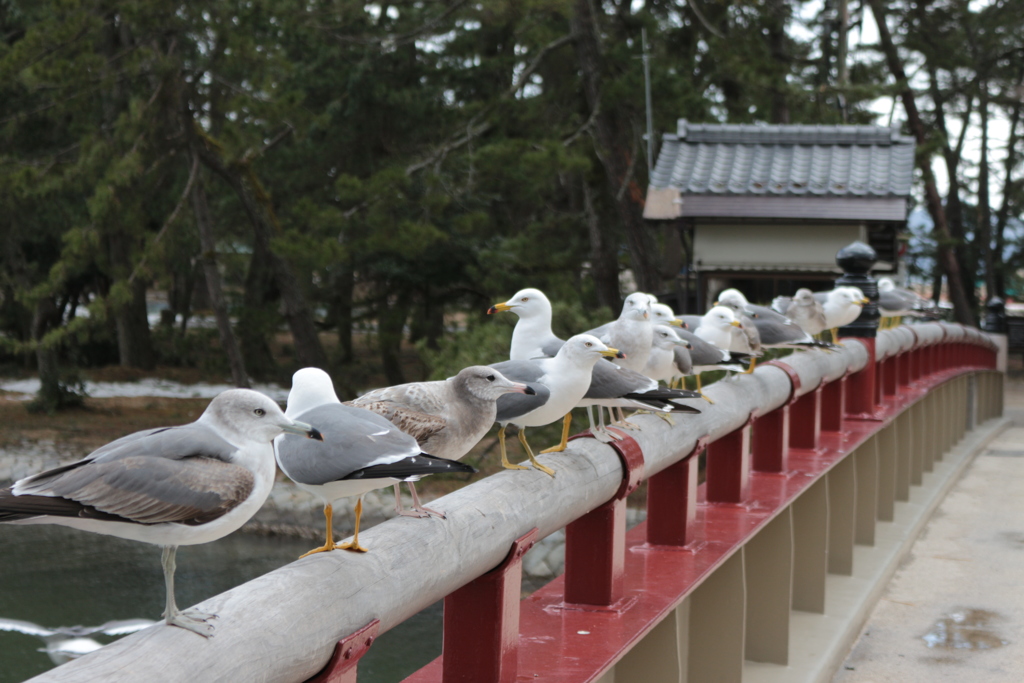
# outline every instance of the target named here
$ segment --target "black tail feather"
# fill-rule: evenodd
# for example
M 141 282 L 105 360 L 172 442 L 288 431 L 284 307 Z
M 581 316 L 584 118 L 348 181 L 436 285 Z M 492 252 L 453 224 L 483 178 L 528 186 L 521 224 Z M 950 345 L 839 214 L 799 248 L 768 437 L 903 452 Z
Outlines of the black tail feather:
M 477 473 L 476 469 L 470 465 L 422 453 L 420 455 L 404 459 L 394 463 L 370 466 L 356 471 L 349 475 L 344 479 L 370 479 L 389 478 L 402 479 L 417 478 L 428 475 L 446 473 Z

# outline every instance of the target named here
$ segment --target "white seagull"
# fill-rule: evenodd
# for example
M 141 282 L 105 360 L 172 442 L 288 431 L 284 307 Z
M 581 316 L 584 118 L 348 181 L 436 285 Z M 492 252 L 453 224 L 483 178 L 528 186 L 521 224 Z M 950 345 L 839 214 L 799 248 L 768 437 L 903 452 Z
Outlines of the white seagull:
M 543 426 L 564 418 L 583 398 L 590 386 L 594 365 L 603 357 L 614 357 L 619 353 L 591 335 L 581 334 L 568 339 L 554 357 L 526 360 L 511 360 L 490 365 L 511 380 L 528 383 L 536 391 L 534 395 L 505 395 L 498 400 L 496 421 L 500 424 L 499 435 L 503 466 L 509 469 L 526 469 L 521 466 L 509 464 L 505 448 L 505 428 L 510 423 L 520 427 L 519 438 L 527 455 L 534 467 L 552 476 L 555 472 L 537 461 L 525 437 L 525 428 Z
M 285 415 L 313 424 L 324 436 L 324 442 L 300 441 L 278 437 L 275 447 L 278 466 L 300 487 L 316 495 L 323 501 L 326 524 L 325 544 L 300 556 L 339 549 L 366 552 L 366 548 L 359 544 L 358 535 L 362 509 L 362 495 L 371 490 L 387 487 L 402 481 L 415 481 L 425 475 L 449 472 L 476 472 L 473 467 L 422 453 L 416 440 L 376 413 L 340 403 L 329 375 L 320 368 L 302 368 L 294 374 Z M 338 498 L 359 496 L 355 508 L 355 527 L 353 540 L 338 545 L 333 538 L 333 502 Z M 427 512 L 414 500 L 417 512 Z
M 0 522 L 20 524 L 56 524 L 163 546 L 162 560 L 166 590 L 165 622 L 208 637 L 213 634 L 212 615 L 193 610 L 179 611 L 173 598 L 176 547 L 214 541 L 239 528 L 257 512 L 270 493 L 275 475 L 273 440 L 283 433 L 303 435 L 319 440 L 322 435 L 309 425 L 289 419 L 271 398 L 249 389 L 232 389 L 215 397 L 197 421 L 186 425 L 145 430 L 121 438 L 98 449 L 81 460 L 21 479 L 9 488 L 0 491 Z

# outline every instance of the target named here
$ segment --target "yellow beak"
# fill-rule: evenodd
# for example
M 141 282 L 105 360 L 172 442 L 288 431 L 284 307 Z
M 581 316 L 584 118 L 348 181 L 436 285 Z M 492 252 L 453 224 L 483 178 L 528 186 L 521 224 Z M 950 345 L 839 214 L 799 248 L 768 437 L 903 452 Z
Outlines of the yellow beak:
M 671 326 L 682 327 L 684 322 L 680 319 L 676 318 L 677 319 L 672 319 L 667 322 Z
M 487 312 L 489 315 L 498 312 L 510 311 L 513 307 L 505 303 L 497 303 L 492 306 Z
M 733 320 L 730 324 L 735 327 L 741 327 L 741 323 L 738 321 Z
M 610 347 L 600 352 L 602 356 L 611 357 L 617 357 L 619 353 L 620 353 L 618 349 L 612 348 Z
M 861 300 L 862 305 L 865 305 L 870 302 L 870 299 L 866 297 Z

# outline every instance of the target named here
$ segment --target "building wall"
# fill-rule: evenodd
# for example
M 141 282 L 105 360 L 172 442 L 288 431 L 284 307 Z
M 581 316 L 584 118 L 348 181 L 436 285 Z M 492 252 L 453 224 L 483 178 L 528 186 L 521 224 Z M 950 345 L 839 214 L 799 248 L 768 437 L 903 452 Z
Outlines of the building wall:
M 696 224 L 694 232 L 694 263 L 696 270 L 701 271 L 759 268 L 774 270 L 806 269 L 818 271 L 836 269 L 835 257 L 838 250 L 857 240 L 867 242 L 868 232 L 866 225 L 853 223 L 812 225 L 758 224 L 711 224 Z

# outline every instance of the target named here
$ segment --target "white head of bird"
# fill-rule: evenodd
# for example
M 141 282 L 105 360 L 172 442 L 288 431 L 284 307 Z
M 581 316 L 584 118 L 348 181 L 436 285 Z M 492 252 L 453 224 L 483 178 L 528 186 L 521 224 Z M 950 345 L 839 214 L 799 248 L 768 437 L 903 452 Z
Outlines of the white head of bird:
M 653 345 L 665 349 L 671 348 L 677 346 L 681 346 L 688 349 L 693 347 L 688 341 L 680 338 L 672 327 L 662 324 L 656 324 L 653 329 Z
M 455 376 L 448 379 L 448 381 L 460 386 L 473 396 L 484 401 L 495 401 L 501 396 L 508 393 L 514 393 L 535 394 L 534 390 L 525 384 L 513 382 L 496 370 L 486 366 L 470 366 L 462 370 Z
M 551 316 L 551 304 L 545 294 L 536 288 L 527 288 L 521 290 L 505 302 L 494 305 L 488 310 L 488 314 L 504 311 L 510 311 L 524 319 L 545 315 Z
M 651 303 L 651 318 L 654 323 L 676 326 L 681 326 L 682 321 L 676 317 L 674 312 L 668 305 L 659 303 Z
M 307 424 L 290 420 L 273 400 L 261 393 L 247 389 L 232 389 L 223 392 L 214 398 L 197 422 L 210 422 L 216 425 L 216 429 L 230 441 L 232 437 L 237 437 L 240 443 L 250 440 L 256 440 L 270 442 L 283 433 L 297 434 L 321 440 L 320 433 Z
M 814 296 L 810 289 L 802 288 L 797 290 L 793 297 L 793 301 L 802 306 L 813 305 L 815 302 Z
M 650 295 L 640 292 L 636 292 L 627 296 L 624 302 L 620 317 L 625 317 L 630 310 L 637 309 L 650 310 Z
M 325 404 L 336 404 L 340 403 L 335 391 L 333 382 L 328 374 L 323 369 L 312 367 L 299 369 L 293 374 L 292 387 L 289 393 L 285 414 L 290 417 L 295 417 L 309 410 Z
M 895 285 L 892 279 L 883 277 L 878 279 L 877 285 L 880 292 L 889 292 L 895 290 Z
M 603 357 L 615 357 L 619 354 L 618 350 L 607 346 L 596 337 L 586 334 L 579 334 L 568 339 L 558 353 L 558 357 L 564 356 L 574 363 L 585 366 L 591 366 Z
M 745 296 L 737 289 L 733 288 L 729 288 L 720 293 L 718 297 L 718 302 L 725 305 L 742 309 L 749 307 L 749 303 Z
M 739 327 L 740 324 L 732 310 L 725 306 L 714 306 L 702 317 L 702 323 L 710 326 L 716 329 L 725 330 L 731 327 Z

